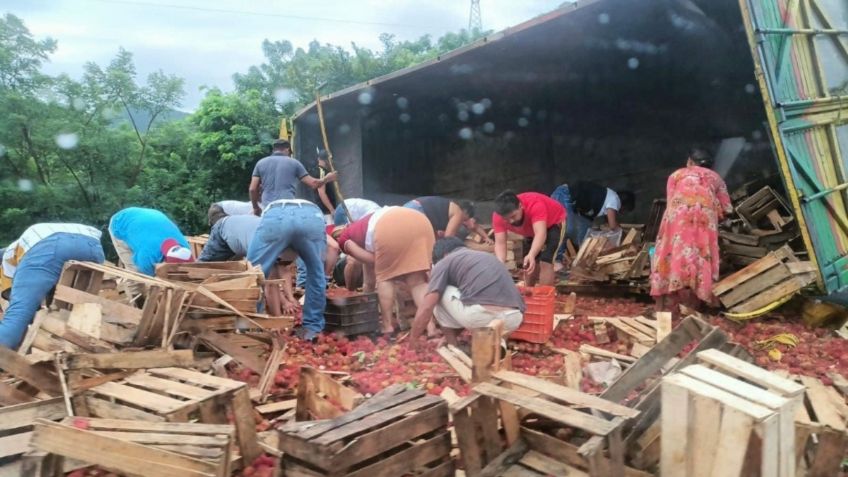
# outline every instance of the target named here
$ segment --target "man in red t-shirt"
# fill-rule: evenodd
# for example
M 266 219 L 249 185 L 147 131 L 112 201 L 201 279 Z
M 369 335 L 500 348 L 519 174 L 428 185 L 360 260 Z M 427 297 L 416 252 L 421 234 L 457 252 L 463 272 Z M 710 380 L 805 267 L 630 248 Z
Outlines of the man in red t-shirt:
M 538 279 L 540 285 L 554 285 L 554 256 L 562 241 L 565 228 L 566 211 L 560 203 L 543 194 L 532 192 L 517 194 L 511 191 L 504 191 L 495 200 L 495 211 L 492 217 L 492 222 L 495 235 L 495 254 L 501 262 L 506 262 L 506 235 L 508 230 L 526 237 L 524 249 L 526 250 L 523 267 L 529 275 L 526 280 L 526 286 L 533 286 Z M 538 268 L 536 261 L 540 262 Z

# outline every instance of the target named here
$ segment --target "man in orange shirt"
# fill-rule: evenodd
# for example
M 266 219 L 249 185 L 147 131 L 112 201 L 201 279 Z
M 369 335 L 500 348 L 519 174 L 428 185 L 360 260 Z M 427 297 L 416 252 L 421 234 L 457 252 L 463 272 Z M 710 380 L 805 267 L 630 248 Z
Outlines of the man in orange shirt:
M 526 286 L 534 286 L 538 280 L 540 285 L 554 285 L 554 270 L 553 265 L 555 254 L 564 237 L 566 214 L 565 208 L 558 202 L 543 194 L 532 192 L 517 194 L 511 191 L 504 191 L 495 200 L 495 211 L 492 217 L 492 222 L 495 235 L 495 253 L 500 262 L 506 262 L 506 251 L 507 231 L 511 231 L 525 237 L 524 249 L 526 251 L 522 267 L 527 271 Z

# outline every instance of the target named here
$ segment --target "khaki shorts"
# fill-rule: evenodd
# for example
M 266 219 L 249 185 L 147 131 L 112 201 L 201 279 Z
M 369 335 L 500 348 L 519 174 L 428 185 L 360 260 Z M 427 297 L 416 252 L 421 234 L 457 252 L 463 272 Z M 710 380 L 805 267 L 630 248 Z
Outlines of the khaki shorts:
M 462 303 L 460 290 L 453 286 L 448 286 L 434 310 L 434 314 L 438 323 L 443 327 L 457 329 L 470 329 L 487 327 L 493 320 L 500 319 L 504 324 L 504 332 L 511 332 L 519 327 L 523 319 L 523 314 L 518 309 L 510 309 L 495 312 L 487 309 L 480 305 L 466 305 Z
M 139 272 L 133 261 L 133 252 L 126 242 L 116 238 L 112 232 L 112 225 L 110 219 L 109 234 L 118 255 L 120 264 L 126 269 L 137 272 Z

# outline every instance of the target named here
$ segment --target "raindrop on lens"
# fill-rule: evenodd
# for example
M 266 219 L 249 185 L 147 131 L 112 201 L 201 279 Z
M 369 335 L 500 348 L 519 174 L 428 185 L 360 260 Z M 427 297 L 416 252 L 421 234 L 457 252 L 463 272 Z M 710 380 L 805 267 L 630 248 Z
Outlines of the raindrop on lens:
M 457 118 L 461 121 L 465 122 L 469 119 L 469 115 L 467 111 L 463 110 L 462 110 L 457 113 Z
M 408 99 L 404 97 L 398 97 L 396 101 L 397 106 L 401 109 L 405 109 L 408 107 L 408 103 L 409 103 Z
M 61 133 L 56 136 L 55 141 L 57 145 L 61 148 L 66 150 L 75 148 L 78 143 L 78 138 L 77 134 L 73 133 Z
M 749 94 L 753 94 L 754 93 L 756 89 L 754 85 L 749 83 L 745 85 L 745 92 Z
M 473 134 L 472 130 L 468 127 L 463 127 L 465 128 L 460 129 L 458 134 L 460 138 L 465 140 L 469 140 L 472 138 Z
M 634 57 L 630 57 L 632 58 L 628 59 L 627 64 L 628 68 L 633 69 L 635 69 L 639 67 L 639 60 Z
M 608 24 L 610 19 L 609 14 L 605 13 L 602 13 L 598 15 L 598 22 L 601 24 Z
M 6 148 L 4 145 L 0 144 L 0 157 L 2 157 L 4 156 L 6 152 Z
M 351 130 L 351 126 L 346 123 L 344 123 L 339 126 L 338 131 L 339 133 L 344 135 L 349 133 Z
M 399 119 L 401 122 L 406 123 L 410 121 L 411 117 L 408 113 L 403 113 L 399 115 Z
M 495 129 L 495 125 L 491 122 L 485 122 L 483 126 L 483 130 L 484 132 L 489 134 L 493 133 Z
M 366 91 L 363 92 L 358 95 L 358 102 L 363 105 L 367 105 L 371 104 L 373 100 L 373 96 L 370 92 Z
M 517 122 L 520 127 L 527 127 L 529 123 L 528 119 L 523 117 L 521 118 L 519 118 Z
M 472 112 L 477 115 L 480 115 L 484 113 L 486 108 L 482 103 L 474 103 L 471 108 Z
M 33 183 L 31 180 L 27 179 L 19 179 L 17 183 L 19 190 L 27 192 L 32 190 L 33 188 Z
M 295 93 L 292 89 L 286 88 L 277 88 L 274 92 L 275 100 L 280 104 L 287 104 L 295 101 L 296 97 Z

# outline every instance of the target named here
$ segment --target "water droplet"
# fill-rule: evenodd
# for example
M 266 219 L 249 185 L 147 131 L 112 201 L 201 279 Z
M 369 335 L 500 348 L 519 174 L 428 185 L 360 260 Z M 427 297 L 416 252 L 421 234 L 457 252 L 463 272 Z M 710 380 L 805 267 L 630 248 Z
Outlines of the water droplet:
M 467 103 L 465 102 L 458 102 L 456 105 L 457 109 L 460 111 L 468 111 L 469 109 L 469 107 Z
M 409 102 L 407 98 L 401 96 L 397 98 L 396 102 L 397 106 L 401 109 L 405 109 L 409 106 L 408 105 Z
M 601 24 L 608 24 L 610 20 L 610 15 L 606 13 L 602 13 L 598 15 L 598 22 Z
M 524 106 L 521 110 L 521 114 L 524 116 L 529 116 L 533 113 L 532 112 L 531 108 Z
M 364 91 L 359 94 L 358 98 L 358 102 L 362 105 L 369 105 L 372 103 L 373 99 L 373 95 L 371 91 Z
M 494 123 L 490 122 L 485 122 L 482 128 L 484 132 L 490 134 L 494 132 L 495 131 L 495 127 Z
M 63 149 L 72 149 L 76 147 L 78 143 L 79 139 L 77 134 L 73 133 L 60 133 L 55 137 L 55 141 L 58 146 Z
M 468 127 L 463 127 L 465 128 L 460 129 L 458 134 L 460 138 L 465 140 L 469 140 L 472 138 L 473 134 L 472 130 Z
M 760 140 L 762 137 L 762 132 L 759 130 L 754 130 L 751 135 L 753 139 L 758 140 Z
M 26 191 L 24 192 L 32 191 L 33 189 L 33 182 L 29 179 L 19 179 L 17 182 L 18 187 L 20 191 Z
M 274 141 L 275 139 L 267 132 L 260 132 L 258 136 L 259 138 L 259 142 L 262 143 L 270 143 Z
M 475 115 L 480 115 L 484 113 L 486 108 L 482 103 L 475 103 L 471 106 L 471 110 Z
M 4 145 L 0 144 L 0 157 L 2 157 L 4 156 L 6 152 L 6 148 Z
M 634 57 L 630 57 L 632 58 L 628 59 L 627 64 L 628 68 L 634 70 L 638 68 L 639 66 L 639 60 Z
M 745 92 L 749 94 L 755 94 L 753 93 L 757 90 L 756 89 L 754 85 L 749 83 L 745 85 Z
M 469 118 L 469 114 L 466 110 L 461 110 L 457 113 L 457 117 L 460 121 L 464 122 L 468 120 Z
M 404 123 L 406 123 L 410 121 L 411 119 L 411 115 L 405 112 L 399 115 L 399 120 Z
M 529 124 L 528 118 L 520 117 L 517 122 L 520 127 L 527 127 Z
M 294 90 L 287 88 L 282 87 L 274 90 L 274 96 L 277 103 L 283 105 L 294 102 L 297 96 Z
M 78 110 L 83 110 L 85 107 L 85 102 L 80 98 L 74 98 L 71 104 L 73 109 Z
M 488 98 L 484 98 L 479 102 L 487 109 L 489 109 L 492 105 L 492 101 Z
M 342 123 L 338 128 L 338 132 L 343 135 L 344 135 L 348 134 L 351 130 L 351 126 L 350 125 L 346 123 Z

